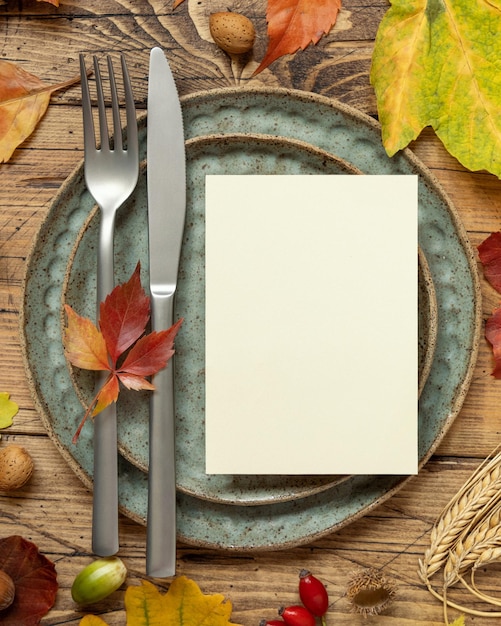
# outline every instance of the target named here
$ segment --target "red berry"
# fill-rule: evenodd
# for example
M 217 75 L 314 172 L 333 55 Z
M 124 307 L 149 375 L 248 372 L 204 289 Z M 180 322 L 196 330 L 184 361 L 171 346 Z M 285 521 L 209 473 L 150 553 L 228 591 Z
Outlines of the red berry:
M 321 581 L 306 570 L 301 570 L 299 575 L 300 579 L 299 584 L 299 594 L 302 602 L 307 609 L 314 615 L 321 618 L 327 612 L 329 601 L 327 591 L 324 585 Z
M 316 622 L 314 616 L 308 609 L 303 606 L 297 605 L 291 605 L 293 606 L 283 607 L 278 611 L 287 626 L 315 626 Z

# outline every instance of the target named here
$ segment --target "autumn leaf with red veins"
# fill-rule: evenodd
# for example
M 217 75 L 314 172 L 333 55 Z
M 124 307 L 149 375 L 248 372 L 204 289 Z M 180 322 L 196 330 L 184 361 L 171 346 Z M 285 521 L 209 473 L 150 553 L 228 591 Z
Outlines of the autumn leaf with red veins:
M 118 399 L 121 382 L 127 389 L 138 390 L 155 390 L 154 384 L 146 378 L 152 376 L 165 367 L 174 353 L 174 339 L 182 323 L 182 319 L 166 330 L 144 334 L 150 318 L 150 300 L 143 288 L 140 279 L 140 266 L 139 262 L 129 281 L 116 287 L 100 306 L 99 328 L 89 319 L 78 315 L 68 304 L 64 305 L 67 321 L 63 339 L 66 356 L 73 366 L 89 370 L 109 372 L 108 376 L 88 408 L 72 440 L 75 444 L 88 415 L 95 416 L 107 406 Z
M 254 73 L 254 76 L 270 65 L 273 61 L 286 54 L 292 54 L 300 50 L 304 50 L 308 45 L 318 43 L 322 36 L 328 33 L 336 21 L 341 5 L 341 0 L 268 0 L 267 11 L 266 15 L 268 24 L 268 46 L 265 56 Z
M 478 246 L 479 257 L 483 268 L 485 278 L 498 293 L 501 293 L 501 232 L 494 232 Z M 496 379 L 501 379 L 501 306 L 496 309 L 491 317 L 487 320 L 485 330 L 485 337 L 492 346 L 495 365 L 492 374 Z

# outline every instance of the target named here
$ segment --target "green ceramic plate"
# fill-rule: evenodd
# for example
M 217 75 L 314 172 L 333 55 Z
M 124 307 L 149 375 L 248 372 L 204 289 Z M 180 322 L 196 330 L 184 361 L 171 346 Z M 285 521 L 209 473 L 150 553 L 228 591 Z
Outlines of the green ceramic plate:
M 256 133 L 280 136 L 307 143 L 340 157 L 366 173 L 420 174 L 419 240 L 429 266 L 437 297 L 438 327 L 435 355 L 419 405 L 419 456 L 421 465 L 428 459 L 459 411 L 470 382 L 477 351 L 480 323 L 479 290 L 473 254 L 455 211 L 433 177 L 408 150 L 388 160 L 381 145 L 379 126 L 369 117 L 323 97 L 296 91 L 229 89 L 197 94 L 182 99 L 187 140 L 213 134 Z M 93 255 L 83 254 L 95 231 L 94 204 L 84 186 L 81 166 L 70 177 L 55 200 L 37 238 L 28 263 L 22 316 L 23 345 L 26 367 L 36 405 L 56 445 L 83 481 L 92 486 L 92 428 L 86 428 L 77 446 L 71 445 L 71 438 L 83 411 L 76 389 L 85 389 L 85 379 L 73 380 L 63 354 L 61 340 L 63 299 L 77 303 L 87 301 L 91 317 L 94 306 L 89 272 L 79 264 Z M 327 485 L 310 484 L 293 489 L 292 500 L 281 497 L 291 484 L 274 485 L 277 501 L 268 493 L 263 504 L 263 484 L 257 484 L 258 500 L 253 500 L 252 487 L 245 483 L 240 496 L 238 481 L 229 476 L 222 492 L 236 494 L 235 503 L 212 501 L 180 491 L 178 495 L 178 534 L 183 541 L 199 545 L 244 550 L 275 548 L 304 543 L 342 526 L 390 496 L 406 479 L 399 476 L 357 476 Z M 123 512 L 139 522 L 145 523 L 148 481 L 144 472 L 121 456 L 120 463 L 120 502 Z M 227 160 L 226 150 L 203 155 L 204 164 L 210 162 L 210 173 L 255 173 L 264 156 L 241 144 Z M 128 206 L 144 205 L 144 181 L 133 199 L 120 213 L 118 245 L 124 250 L 143 249 L 137 241 L 146 235 L 144 225 L 131 229 L 127 222 L 136 211 Z M 144 447 L 148 433 L 133 412 L 120 422 L 121 446 L 137 459 L 136 444 Z M 185 415 L 179 415 L 178 442 L 187 441 L 194 418 L 203 422 L 203 398 L 196 392 L 190 396 Z M 203 190 L 193 167 L 197 158 L 188 157 L 190 210 L 203 211 Z M 194 358 L 186 336 L 179 335 L 177 385 L 186 386 L 181 360 Z M 285 174 L 297 171 L 298 161 L 312 173 L 318 173 L 318 162 L 310 151 L 306 159 L 297 157 L 282 170 Z M 117 263 L 117 281 L 127 279 L 139 255 L 127 255 Z M 204 215 L 194 212 L 188 220 L 188 236 L 200 240 L 200 222 Z M 184 262 L 190 276 L 204 250 L 195 248 Z M 274 149 L 266 154 L 267 172 L 275 172 L 278 162 Z M 145 118 L 140 121 L 142 156 L 145 156 Z M 190 304 L 179 297 L 178 313 Z M 191 466 L 180 449 L 179 463 Z M 79 289 L 89 290 L 89 298 L 80 296 Z M 147 260 L 141 251 L 143 269 L 147 270 Z M 200 360 L 199 377 L 203 376 L 203 364 Z M 193 386 L 185 388 L 187 397 Z

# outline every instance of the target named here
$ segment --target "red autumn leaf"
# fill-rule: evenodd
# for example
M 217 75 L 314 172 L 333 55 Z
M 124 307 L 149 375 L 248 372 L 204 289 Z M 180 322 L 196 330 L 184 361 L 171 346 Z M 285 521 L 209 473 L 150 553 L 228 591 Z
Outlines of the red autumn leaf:
M 300 49 L 304 50 L 308 45 L 317 43 L 323 35 L 328 33 L 336 21 L 338 13 L 341 7 L 341 0 L 268 0 L 267 10 L 268 34 L 268 46 L 265 56 L 253 74 L 256 75 L 267 67 L 278 58 L 286 54 L 292 54 Z
M 130 279 L 125 283 L 114 288 L 100 306 L 99 330 L 88 318 L 80 317 L 69 305 L 64 305 L 67 316 L 67 325 L 64 333 L 63 340 L 66 355 L 71 364 L 82 369 L 108 371 L 109 375 L 88 408 L 72 440 L 75 444 L 88 415 L 95 416 L 112 402 L 116 402 L 120 390 L 119 381 L 127 388 L 135 390 L 154 390 L 154 385 L 145 377 L 152 376 L 165 367 L 174 353 L 173 345 L 175 337 L 182 323 L 182 318 L 169 329 L 144 335 L 150 316 L 150 300 L 141 285 L 139 262 Z
M 485 277 L 492 286 L 497 291 L 501 294 L 501 232 L 494 232 L 477 247 Z M 492 316 L 487 320 L 485 330 L 485 337 L 492 346 L 494 361 L 494 367 L 492 374 L 496 379 L 501 379 L 501 306 L 494 311 Z
M 14 600 L 11 606 L 1 612 L 0 623 L 4 626 L 37 626 L 42 618 L 54 605 L 58 588 L 56 569 L 52 562 L 40 553 L 36 545 L 19 536 L 14 535 L 0 540 L 0 561 L 1 569 L 12 578 L 15 586 L 15 593 Z
M 501 293 L 501 232 L 496 232 L 492 234 L 478 246 L 479 257 L 483 267 L 484 274 L 489 283 L 499 292 Z
M 140 282 L 140 264 L 138 263 L 134 272 L 128 282 L 115 288 L 100 306 L 100 329 L 104 337 L 105 343 L 113 363 L 143 334 L 148 323 L 150 315 L 150 302 Z
M 486 338 L 492 346 L 495 365 L 492 374 L 497 379 L 501 378 L 501 308 L 498 308 L 491 317 L 487 320 L 485 330 L 485 336 Z

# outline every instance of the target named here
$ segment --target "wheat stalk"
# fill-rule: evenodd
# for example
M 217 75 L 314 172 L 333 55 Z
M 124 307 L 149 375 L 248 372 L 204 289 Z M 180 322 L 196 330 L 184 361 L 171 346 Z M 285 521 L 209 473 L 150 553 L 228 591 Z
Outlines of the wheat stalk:
M 501 549 L 501 502 L 497 502 L 492 510 L 485 512 L 485 516 L 481 518 L 477 525 L 473 525 L 466 529 L 450 551 L 444 566 L 444 587 L 451 586 L 460 579 L 461 573 L 470 568 L 486 565 L 487 553 L 495 552 Z M 494 557 L 487 562 L 498 559 Z
M 419 561 L 419 573 L 423 581 L 428 584 L 429 580 L 446 562 L 452 549 L 468 530 L 476 525 L 485 515 L 486 508 L 491 511 L 493 505 L 501 498 L 501 452 L 479 466 L 462 488 L 454 497 L 445 508 L 431 532 L 430 539 L 430 547 L 425 551 L 424 559 Z

